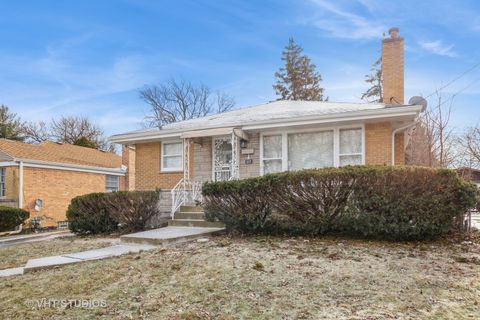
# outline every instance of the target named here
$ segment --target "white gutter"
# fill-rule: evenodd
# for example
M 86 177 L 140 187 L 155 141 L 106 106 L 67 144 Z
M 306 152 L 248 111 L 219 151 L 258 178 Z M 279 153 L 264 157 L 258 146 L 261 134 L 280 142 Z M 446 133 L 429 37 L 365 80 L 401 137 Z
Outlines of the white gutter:
M 119 134 L 109 137 L 109 141 L 116 143 L 123 143 L 145 141 L 171 137 L 179 137 L 183 132 L 208 129 L 228 127 L 228 126 L 239 127 L 244 130 L 250 130 L 276 127 L 281 126 L 296 125 L 312 123 L 322 123 L 372 119 L 376 119 L 386 117 L 415 116 L 421 111 L 423 107 L 419 105 L 407 105 L 400 107 L 387 107 L 382 109 L 366 110 L 318 115 L 312 115 L 299 117 L 260 121 L 252 121 L 248 123 L 225 123 L 214 125 L 206 125 L 195 128 L 184 128 L 174 129 L 156 130 L 144 132 L 134 132 L 123 134 Z
M 0 162 L 0 167 L 9 166 L 17 166 L 37 168 L 53 169 L 60 170 L 82 172 L 102 174 L 120 176 L 124 176 L 127 170 L 123 168 L 110 168 L 89 166 L 61 163 L 42 161 L 37 160 L 19 159 L 15 159 L 12 161 Z
M 23 161 L 20 161 L 19 164 L 19 189 L 18 202 L 18 206 L 21 210 L 23 207 L 23 182 L 24 170 L 24 166 Z
M 398 128 L 393 130 L 392 132 L 391 155 L 391 163 L 393 167 L 395 164 L 395 136 L 397 132 L 403 131 L 409 128 L 414 126 L 417 123 L 415 122 L 412 123 Z

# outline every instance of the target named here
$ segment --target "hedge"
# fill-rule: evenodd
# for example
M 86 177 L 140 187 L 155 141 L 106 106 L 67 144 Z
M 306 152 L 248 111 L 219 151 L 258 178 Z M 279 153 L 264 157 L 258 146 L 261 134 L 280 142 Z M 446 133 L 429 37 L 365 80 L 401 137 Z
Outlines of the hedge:
M 22 224 L 29 218 L 30 214 L 28 211 L 18 208 L 4 206 L 0 206 L 0 232 L 8 231 L 12 231 L 18 226 Z
M 141 230 L 145 228 L 150 218 L 156 214 L 159 195 L 159 191 L 121 191 L 109 193 L 92 193 L 76 197 L 72 200 L 66 213 L 69 223 L 69 227 L 72 232 L 79 234 L 93 234 L 119 232 L 131 232 Z
M 337 232 L 358 236 L 396 240 L 407 240 L 431 238 L 444 234 L 452 229 L 463 217 L 464 212 L 475 205 L 478 195 L 477 186 L 463 181 L 453 170 L 410 167 L 346 166 L 348 167 L 307 170 L 270 174 L 260 177 L 241 180 L 205 183 L 202 189 L 207 220 L 219 220 L 225 223 L 228 231 L 250 234 L 270 234 L 315 235 Z

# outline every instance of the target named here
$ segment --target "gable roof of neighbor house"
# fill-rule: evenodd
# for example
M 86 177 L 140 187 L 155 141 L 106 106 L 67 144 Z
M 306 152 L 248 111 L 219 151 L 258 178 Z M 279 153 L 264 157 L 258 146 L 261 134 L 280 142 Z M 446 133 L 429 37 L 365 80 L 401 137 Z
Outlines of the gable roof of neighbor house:
M 102 168 L 112 168 L 119 169 L 122 165 L 122 161 L 121 157 L 113 153 L 98 150 L 74 145 L 57 143 L 48 141 L 38 144 L 31 144 L 5 139 L 0 139 L 0 161 L 7 161 L 30 160 L 52 163 L 75 165 Z
M 121 143 L 140 141 L 146 141 L 166 137 L 172 137 L 179 136 L 182 132 L 209 129 L 230 127 L 241 128 L 245 130 L 278 127 L 295 123 L 310 122 L 324 123 L 354 120 L 362 120 L 380 118 L 386 118 L 407 116 L 414 119 L 423 108 L 418 105 L 397 105 L 378 103 L 350 103 L 280 100 L 250 107 L 242 108 L 194 119 L 168 124 L 160 128 L 151 128 L 115 135 L 109 138 L 112 142 Z

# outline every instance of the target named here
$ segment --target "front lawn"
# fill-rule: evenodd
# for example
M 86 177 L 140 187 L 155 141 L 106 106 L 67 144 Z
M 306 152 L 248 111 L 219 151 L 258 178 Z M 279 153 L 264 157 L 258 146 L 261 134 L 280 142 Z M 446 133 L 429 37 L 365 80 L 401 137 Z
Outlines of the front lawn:
M 98 261 L 77 264 L 0 280 L 0 308 L 4 318 L 33 319 L 84 319 L 98 317 L 118 319 L 480 319 L 480 240 L 465 243 L 448 241 L 417 243 L 398 243 L 332 238 L 313 239 L 295 238 L 232 238 L 223 236 L 214 238 L 210 241 L 179 244 L 174 247 Z M 31 302 L 43 299 L 82 299 L 105 300 L 107 307 L 83 308 L 39 307 Z

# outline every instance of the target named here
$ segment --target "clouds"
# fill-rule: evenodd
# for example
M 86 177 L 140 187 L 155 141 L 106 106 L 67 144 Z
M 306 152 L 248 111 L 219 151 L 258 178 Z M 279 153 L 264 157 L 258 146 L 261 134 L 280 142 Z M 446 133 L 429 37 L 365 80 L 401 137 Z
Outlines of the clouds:
M 382 33 L 386 28 L 383 23 L 358 14 L 340 7 L 332 2 L 321 0 L 313 0 L 309 1 L 317 8 L 317 17 L 311 21 L 318 28 L 324 30 L 329 36 L 356 40 L 361 39 L 377 39 L 381 37 Z
M 105 127 L 108 134 L 136 129 L 149 108 L 138 98 L 137 89 L 146 84 L 158 83 L 173 76 L 207 84 L 214 90 L 220 89 L 234 95 L 238 106 L 252 105 L 275 99 L 272 87 L 275 70 L 281 65 L 280 54 L 289 36 L 293 36 L 305 49 L 322 74 L 327 95 L 334 101 L 358 101 L 366 86 L 364 76 L 379 54 L 381 35 L 393 26 L 399 26 L 406 41 L 406 76 L 414 74 L 406 84 L 407 90 L 428 93 L 437 82 L 447 81 L 477 60 L 480 52 L 478 44 L 480 33 L 480 19 L 476 15 L 479 5 L 465 3 L 454 5 L 433 0 L 417 1 L 348 0 L 254 1 L 231 1 L 227 4 L 210 0 L 181 3 L 175 2 L 158 4 L 154 0 L 124 1 L 113 7 L 102 2 L 88 3 L 78 2 L 63 6 L 9 4 L 15 8 L 12 19 L 1 20 L 0 37 L 2 48 L 0 55 L 0 103 L 5 103 L 27 120 L 49 119 L 59 115 L 88 115 Z
M 442 44 L 444 43 L 440 40 L 437 40 L 433 41 L 419 41 L 419 45 L 422 46 L 420 47 L 430 53 L 437 55 L 449 57 L 453 58 L 458 56 L 458 54 L 453 50 L 454 46 L 453 44 L 448 45 Z

